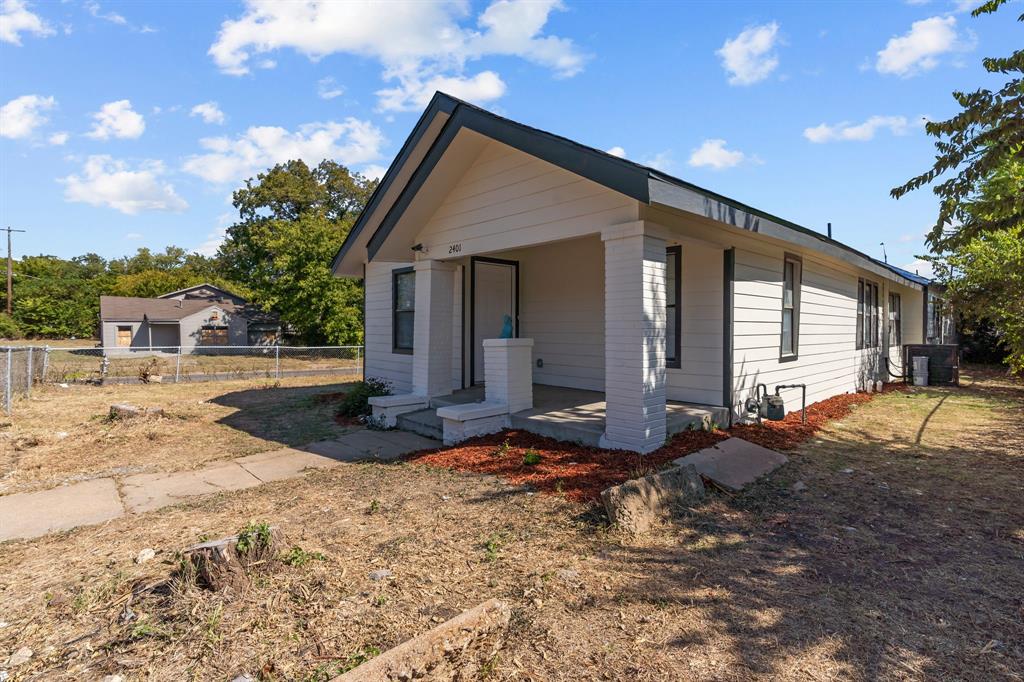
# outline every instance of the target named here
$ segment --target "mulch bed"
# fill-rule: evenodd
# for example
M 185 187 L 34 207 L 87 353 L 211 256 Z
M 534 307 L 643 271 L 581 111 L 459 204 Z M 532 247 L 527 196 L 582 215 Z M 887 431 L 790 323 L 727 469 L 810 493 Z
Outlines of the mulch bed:
M 782 422 L 765 421 L 763 425 L 736 426 L 726 431 L 687 431 L 676 434 L 667 445 L 650 454 L 644 455 L 571 444 L 517 430 L 511 430 L 467 440 L 459 446 L 410 456 L 410 460 L 436 467 L 494 475 L 513 484 L 530 486 L 541 492 L 560 495 L 577 502 L 599 501 L 601 490 L 658 470 L 671 461 L 734 436 L 777 450 L 793 450 L 829 422 L 847 416 L 855 406 L 869 401 L 877 394 L 857 393 L 836 396 L 807 406 L 807 423 L 802 423 L 799 411 L 789 413 Z M 540 455 L 540 461 L 535 464 L 524 463 L 524 457 L 528 451 Z M 883 392 L 905 389 L 902 384 L 887 384 Z
M 560 494 L 571 500 L 582 502 L 599 500 L 601 491 L 608 487 L 657 470 L 670 461 L 728 438 L 725 432 L 690 431 L 678 434 L 664 447 L 646 456 L 631 453 L 571 444 L 517 430 L 509 430 L 501 433 L 471 439 L 456 447 L 411 456 L 414 461 L 436 467 L 494 475 L 514 484 L 527 485 L 549 494 Z M 523 459 L 529 450 L 541 456 L 538 464 L 526 464 Z

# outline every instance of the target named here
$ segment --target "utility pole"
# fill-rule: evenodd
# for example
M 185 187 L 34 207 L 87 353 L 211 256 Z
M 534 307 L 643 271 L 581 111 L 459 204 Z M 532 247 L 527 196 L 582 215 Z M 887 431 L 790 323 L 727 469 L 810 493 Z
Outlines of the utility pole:
M 23 230 L 13 229 L 9 226 L 3 230 L 7 232 L 7 267 L 6 312 L 9 317 L 12 313 L 12 308 L 13 286 L 12 288 L 13 274 L 12 250 L 11 241 L 11 233 L 16 232 L 23 233 L 27 231 Z

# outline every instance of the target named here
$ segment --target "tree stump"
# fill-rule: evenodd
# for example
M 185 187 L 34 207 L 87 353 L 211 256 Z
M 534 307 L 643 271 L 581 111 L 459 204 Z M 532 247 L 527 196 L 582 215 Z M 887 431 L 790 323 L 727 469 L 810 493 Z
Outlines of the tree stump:
M 239 550 L 239 535 L 205 542 L 187 548 L 182 551 L 183 558 L 194 568 L 198 584 L 216 591 L 228 590 L 238 593 L 242 592 L 249 586 L 249 571 L 259 566 L 267 566 L 274 561 L 284 540 L 279 530 L 275 528 L 269 528 L 265 537 L 250 536 L 242 551 Z

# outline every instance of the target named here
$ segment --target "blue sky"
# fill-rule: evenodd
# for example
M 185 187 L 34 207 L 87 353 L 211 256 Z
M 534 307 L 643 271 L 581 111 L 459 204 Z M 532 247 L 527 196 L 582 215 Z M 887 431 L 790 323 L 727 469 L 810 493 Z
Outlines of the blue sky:
M 1001 85 L 980 67 L 981 56 L 1007 54 L 1020 43 L 1019 4 L 976 20 L 966 11 L 974 3 L 943 0 L 900 2 L 674 3 L 547 1 L 341 3 L 291 2 L 39 2 L 0 0 L 0 224 L 29 230 L 16 238 L 15 255 L 44 253 L 67 257 L 90 251 L 109 257 L 170 244 L 210 253 L 233 218 L 230 191 L 261 169 L 297 155 L 314 164 L 326 156 L 375 177 L 390 163 L 434 89 L 442 89 L 512 118 L 636 160 L 817 230 L 831 220 L 837 238 L 877 257 L 883 240 L 894 264 L 911 265 L 935 214 L 934 197 L 927 190 L 894 202 L 887 190 L 931 165 L 933 146 L 922 130 L 922 118 L 944 118 L 956 111 L 952 90 Z

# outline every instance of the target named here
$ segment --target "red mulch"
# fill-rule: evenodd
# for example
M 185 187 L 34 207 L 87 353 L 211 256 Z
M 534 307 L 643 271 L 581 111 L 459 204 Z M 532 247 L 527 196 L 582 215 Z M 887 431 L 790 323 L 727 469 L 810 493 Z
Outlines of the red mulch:
M 568 499 L 580 502 L 597 501 L 603 489 L 657 470 L 670 461 L 712 445 L 731 436 L 737 436 L 775 450 L 793 450 L 829 422 L 848 415 L 854 406 L 868 402 L 877 394 L 856 393 L 836 396 L 807 406 L 807 424 L 801 423 L 800 411 L 790 412 L 782 422 L 765 421 L 763 425 L 736 426 L 726 431 L 687 431 L 676 434 L 667 445 L 646 456 L 567 443 L 521 431 L 510 430 L 469 440 L 458 446 L 411 456 L 412 460 L 435 467 L 494 475 L 516 485 L 529 485 L 547 494 L 562 494 Z M 540 464 L 525 465 L 523 459 L 527 450 L 536 451 L 541 457 Z M 884 391 L 903 390 L 902 384 L 887 384 Z M 508 448 L 501 447 L 507 441 Z
M 807 423 L 802 423 L 800 410 L 789 412 L 783 421 L 765 421 L 760 425 L 737 425 L 729 429 L 730 434 L 775 450 L 792 450 L 811 437 L 829 422 L 843 418 L 851 412 L 854 406 L 868 402 L 879 394 L 853 393 L 834 396 L 807 406 Z M 904 384 L 884 384 L 883 393 L 904 389 Z
M 630 479 L 655 471 L 671 460 L 712 445 L 728 437 L 724 432 L 689 431 L 678 434 L 664 447 L 646 456 L 567 443 L 522 431 L 510 430 L 501 433 L 475 438 L 455 447 L 413 456 L 415 461 L 437 467 L 495 475 L 514 484 L 531 486 L 549 494 L 563 493 L 566 498 L 579 502 L 598 500 L 602 490 Z M 539 464 L 527 465 L 522 462 L 527 450 L 534 450 L 542 457 Z M 509 446 L 506 452 L 500 449 L 505 440 Z

